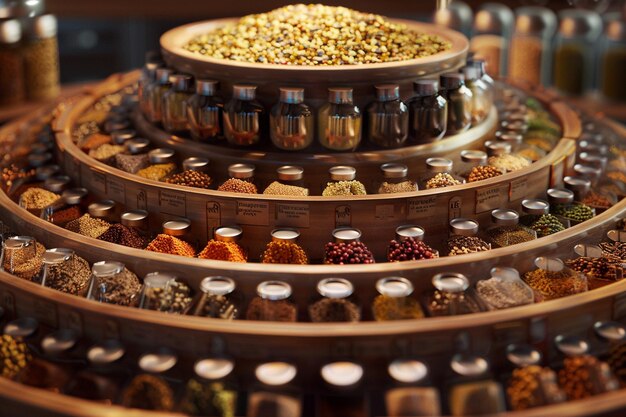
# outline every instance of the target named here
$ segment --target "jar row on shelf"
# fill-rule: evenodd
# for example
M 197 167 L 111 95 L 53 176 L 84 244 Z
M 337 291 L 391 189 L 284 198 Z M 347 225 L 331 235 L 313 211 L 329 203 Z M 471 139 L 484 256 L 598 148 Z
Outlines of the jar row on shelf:
M 23 317 L 4 323 L 4 335 L 0 337 L 1 376 L 23 384 L 74 397 L 132 408 L 159 411 L 178 411 L 189 415 L 218 416 L 246 415 L 252 417 L 268 415 L 268 409 L 275 415 L 295 417 L 316 415 L 333 416 L 357 415 L 420 416 L 470 416 L 522 410 L 579 400 L 617 390 L 626 383 L 624 326 L 616 322 L 595 322 L 593 338 L 588 340 L 568 335 L 558 335 L 553 342 L 562 355 L 551 363 L 545 360 L 541 352 L 528 345 L 510 344 L 502 354 L 508 358 L 508 365 L 492 368 L 486 358 L 463 350 L 448 359 L 449 370 L 431 373 L 432 368 L 418 358 L 402 356 L 390 362 L 378 361 L 376 366 L 351 358 L 331 359 L 315 370 L 286 358 L 263 363 L 233 359 L 225 355 L 196 358 L 192 365 L 186 361 L 180 361 L 176 352 L 165 348 L 136 352 L 128 351 L 120 341 L 110 339 L 94 343 L 82 339 L 69 329 L 43 330 L 35 319 Z M 385 370 L 375 368 L 385 366 Z

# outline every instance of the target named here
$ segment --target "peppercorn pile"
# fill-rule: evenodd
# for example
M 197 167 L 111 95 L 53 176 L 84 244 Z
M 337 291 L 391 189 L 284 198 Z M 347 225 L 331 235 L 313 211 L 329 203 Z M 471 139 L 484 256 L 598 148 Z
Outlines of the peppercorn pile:
M 399 183 L 395 183 L 383 182 L 380 187 L 378 192 L 381 194 L 393 194 L 398 193 L 413 192 L 418 191 L 418 187 L 416 183 L 412 181 L 404 181 Z
M 611 369 L 614 374 L 619 380 L 622 387 L 626 387 L 626 343 L 622 342 L 623 343 L 613 343 L 611 346 L 608 359 L 607 361 Z
M 247 258 L 242 248 L 237 244 L 233 242 L 225 242 L 214 240 L 210 240 L 202 251 L 198 254 L 198 258 L 204 259 L 219 260 L 233 262 L 246 263 Z
M 588 206 L 583 204 L 575 204 L 571 205 L 558 205 L 554 207 L 553 212 L 555 215 L 559 215 L 569 219 L 576 222 L 583 222 L 588 220 L 594 217 L 594 210 Z
M 353 241 L 348 243 L 342 242 L 338 243 L 330 242 L 325 245 L 325 251 L 324 264 L 337 264 L 341 265 L 348 264 L 371 264 L 375 262 L 372 252 L 360 241 Z
M 118 154 L 115 157 L 115 161 L 117 168 L 130 173 L 135 174 L 139 171 L 149 166 L 149 158 L 147 154 L 134 155 Z
M 96 218 L 92 217 L 88 214 L 85 214 L 78 219 L 68 222 L 65 227 L 66 229 L 79 234 L 93 238 L 97 238 L 107 231 L 111 226 L 111 224 L 101 219 Z
M 603 242 L 598 245 L 606 256 L 613 257 L 617 258 L 621 260 L 626 260 L 626 242 Z
M 257 187 L 253 183 L 239 179 L 231 178 L 226 181 L 218 187 L 218 191 L 230 192 L 252 194 L 257 194 L 258 192 Z
M 70 206 L 70 207 L 55 211 L 49 214 L 47 220 L 52 223 L 59 226 L 63 227 L 69 222 L 78 219 L 83 214 L 78 206 Z
M 165 234 L 159 234 L 153 241 L 148 244 L 146 250 L 154 252 L 161 253 L 190 257 L 195 257 L 195 251 L 189 243 L 175 237 Z
M 141 288 L 141 283 L 136 275 L 124 267 L 122 272 L 116 275 L 105 277 L 98 277 L 98 287 L 96 290 L 96 301 L 124 306 L 129 306 L 134 304 L 137 295 Z
M 453 256 L 490 250 L 491 246 L 483 240 L 477 237 L 473 236 L 454 236 L 448 240 L 447 244 L 449 252 L 447 256 Z
M 174 395 L 172 390 L 168 384 L 159 377 L 147 374 L 140 374 L 133 378 L 123 393 L 122 398 L 122 404 L 126 407 L 158 411 L 169 411 L 173 409 L 174 405 Z
M 536 365 L 532 365 L 514 369 L 506 390 L 509 400 L 512 409 L 516 411 L 557 403 L 565 401 L 565 396 L 557 384 L 557 377 L 554 371 L 549 368 Z
M 36 242 L 34 251 L 32 248 L 25 248 L 14 250 L 6 250 L 4 264 L 4 268 L 12 274 L 20 278 L 31 280 L 40 272 L 43 264 L 43 256 L 46 249 L 44 246 L 37 242 Z
M 580 257 L 575 259 L 566 261 L 566 265 L 574 270 L 583 273 L 588 277 L 590 289 L 593 289 L 606 284 L 611 283 L 623 278 L 625 273 L 625 269 L 623 264 L 620 259 L 604 257 L 597 258 L 585 257 Z M 595 280 L 606 281 L 603 283 L 599 283 Z
M 578 272 L 565 267 L 562 271 L 549 271 L 541 269 L 530 271 L 524 274 L 523 279 L 529 286 L 540 293 L 545 300 L 551 300 L 576 294 L 587 291 L 587 281 L 585 277 Z
M 217 318 L 228 320 L 232 320 L 238 318 L 239 312 L 237 306 L 230 301 L 226 295 L 206 294 L 201 307 L 196 313 L 196 314 L 204 317 Z
M 190 170 L 186 170 L 181 173 L 173 175 L 165 180 L 166 183 L 179 185 L 197 188 L 208 189 L 213 181 L 210 176 L 202 172 Z
M 428 310 L 431 316 L 444 316 L 468 314 L 480 312 L 482 310 L 480 306 L 474 298 L 465 292 L 459 292 L 455 293 L 436 290 L 430 297 L 428 303 Z
M 0 376 L 11 379 L 15 377 L 21 370 L 25 368 L 28 363 L 32 358 L 26 344 L 8 335 L 2 335 L 0 338 Z
M 610 208 L 613 204 L 611 200 L 606 197 L 591 191 L 588 195 L 583 198 L 581 202 L 586 205 L 592 207 L 604 209 Z
M 91 275 L 91 271 L 88 262 L 77 255 L 73 255 L 69 260 L 61 263 L 48 266 L 48 274 L 46 279 L 45 286 L 66 293 L 76 295 L 82 295 L 86 293 Z
M 469 183 L 474 182 L 496 177 L 502 175 L 502 171 L 498 168 L 493 166 L 487 166 L 476 166 L 472 168 L 468 175 L 467 180 Z
M 408 29 L 405 25 L 393 23 L 378 15 L 363 13 L 343 7 L 334 7 L 317 4 L 285 6 L 263 14 L 245 16 L 235 24 L 230 24 L 194 39 L 184 46 L 186 50 L 215 58 L 254 63 L 263 63 L 287 65 L 344 65 L 403 61 L 432 55 L 450 48 L 450 44 L 438 36 L 418 33 Z
M 146 247 L 148 243 L 147 239 L 142 236 L 134 229 L 121 224 L 113 224 L 108 230 L 98 237 L 98 239 L 109 242 L 137 249 L 142 249 Z
M 501 172 L 505 172 L 516 171 L 527 167 L 531 165 L 531 162 L 527 159 L 521 156 L 510 154 L 502 154 L 504 155 L 493 156 L 488 159 L 488 164 L 492 166 L 501 170 Z
M 309 315 L 312 322 L 358 322 L 361 316 L 359 307 L 353 302 L 343 298 L 339 299 L 333 298 L 323 298 L 309 306 Z
M 263 192 L 264 195 L 294 196 L 309 196 L 309 190 L 306 188 L 295 186 L 288 185 L 280 183 L 281 182 L 273 181 Z
M 376 297 L 372 304 L 372 311 L 375 321 L 382 321 L 414 319 L 424 318 L 424 314 L 417 300 L 410 297 L 393 297 L 381 294 Z
M 583 355 L 581 356 L 569 357 L 564 360 L 564 367 L 558 372 L 559 384 L 565 392 L 569 400 L 578 400 L 616 389 L 618 385 L 609 369 L 607 364 L 590 355 Z
M 476 290 L 481 299 L 487 303 L 487 305 L 493 309 L 504 309 L 533 303 L 534 299 L 534 295 L 531 289 L 521 281 L 515 280 L 504 280 L 497 277 L 493 277 L 489 279 L 477 282 L 476 286 Z
M 362 183 L 358 181 L 353 180 L 351 181 L 347 181 L 329 182 L 324 190 L 323 189 L 322 195 L 327 197 L 338 196 L 367 195 L 365 187 Z
M 29 210 L 41 210 L 58 200 L 60 196 L 54 193 L 41 188 L 36 187 L 32 187 L 24 191 L 20 196 L 19 203 L 22 208 Z
M 190 305 L 192 300 L 191 291 L 190 287 L 184 283 L 176 280 L 172 280 L 166 284 L 166 288 L 156 287 L 149 287 L 145 289 L 144 296 L 145 298 L 144 303 L 150 310 L 154 310 L 164 312 L 175 314 L 183 314 Z
M 246 314 L 246 319 L 249 320 L 270 321 L 287 322 L 295 322 L 297 319 L 297 307 L 287 300 L 270 300 L 259 297 L 255 297 L 248 306 Z
M 536 237 L 532 231 L 522 227 L 516 226 L 504 226 L 500 227 L 496 227 L 488 230 L 487 234 L 493 243 L 500 247 L 504 247 L 534 240 Z
M 261 257 L 261 263 L 284 264 L 299 264 L 301 265 L 308 264 L 308 258 L 303 248 L 294 242 L 271 242 L 267 244 L 264 252 Z
M 543 214 L 541 217 L 530 225 L 531 229 L 536 231 L 538 237 L 543 237 L 565 230 L 565 228 L 559 219 L 555 216 L 551 214 Z
M 125 147 L 120 145 L 103 144 L 96 148 L 89 151 L 89 156 L 99 161 L 107 163 L 112 162 L 114 157 L 118 154 L 125 151 Z
M 451 175 L 447 173 L 437 173 L 436 175 L 428 180 L 425 185 L 426 189 L 431 189 L 440 188 L 457 185 L 462 183 L 458 180 L 457 180 Z
M 438 252 L 423 242 L 415 239 L 413 237 L 409 237 L 401 241 L 393 240 L 390 242 L 387 254 L 387 260 L 390 262 L 398 262 L 415 260 L 439 258 Z
M 219 382 L 209 382 L 201 381 L 191 378 L 187 384 L 181 406 L 181 411 L 186 414 L 194 416 L 211 416 L 234 417 L 236 411 L 237 395 L 236 391 L 231 390 L 227 390 L 223 383 Z
M 145 178 L 157 181 L 161 180 L 171 173 L 176 169 L 176 165 L 172 163 L 168 163 L 164 164 L 157 164 L 141 169 L 135 173 L 138 175 Z

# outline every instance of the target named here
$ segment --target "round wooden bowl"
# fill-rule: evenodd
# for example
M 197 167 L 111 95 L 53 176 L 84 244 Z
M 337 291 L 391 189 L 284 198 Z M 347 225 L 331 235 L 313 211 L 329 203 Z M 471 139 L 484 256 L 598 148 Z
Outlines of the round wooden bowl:
M 263 104 L 270 105 L 277 100 L 279 87 L 287 86 L 305 88 L 305 100 L 315 106 L 327 102 L 327 88 L 341 86 L 354 88 L 355 104 L 363 105 L 374 98 L 374 84 L 395 83 L 400 85 L 402 98 L 412 97 L 412 82 L 419 78 L 438 77 L 439 74 L 456 69 L 464 64 L 469 45 L 467 38 L 461 33 L 431 24 L 393 18 L 392 22 L 405 24 L 410 30 L 439 36 L 451 42 L 451 48 L 444 52 L 422 58 L 396 62 L 354 65 L 308 66 L 250 63 L 214 58 L 184 50 L 183 46 L 195 37 L 208 33 L 227 24 L 236 22 L 237 19 L 230 18 L 193 23 L 175 28 L 162 35 L 160 42 L 164 58 L 167 64 L 178 71 L 191 74 L 197 78 L 217 79 L 221 84 L 221 95 L 230 97 L 233 84 L 239 83 L 256 85 L 258 89 L 257 97 Z

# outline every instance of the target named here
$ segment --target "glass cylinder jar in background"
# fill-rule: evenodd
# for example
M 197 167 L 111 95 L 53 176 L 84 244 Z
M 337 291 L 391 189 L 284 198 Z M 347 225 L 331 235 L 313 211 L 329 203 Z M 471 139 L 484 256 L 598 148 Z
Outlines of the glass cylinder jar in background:
M 428 376 L 428 368 L 424 363 L 415 360 L 397 359 L 388 365 L 388 372 L 393 381 L 393 387 L 385 392 L 385 403 L 388 416 L 392 417 L 409 416 L 441 416 L 441 405 L 439 392 L 437 388 L 429 385 Z
M 57 34 L 57 18 L 53 15 L 47 14 L 45 15 L 37 16 L 29 20 L 30 30 L 24 44 L 24 66 L 26 95 L 29 100 L 41 100 L 56 98 L 60 92 L 60 81 L 59 56 Z
M 472 93 L 471 119 L 473 124 L 475 125 L 483 121 L 488 115 L 491 110 L 492 104 L 492 99 L 489 88 L 480 77 L 480 72 L 478 67 L 474 65 L 468 65 L 463 69 L 467 86 Z
M 453 2 L 447 1 L 445 7 L 439 8 L 436 11 L 433 19 L 435 24 L 442 26 L 444 26 L 462 33 L 469 38 L 471 37 L 473 14 L 472 10 L 466 2 L 458 1 Z
M 211 276 L 203 279 L 200 284 L 200 289 L 202 294 L 194 309 L 193 315 L 199 316 L 229 320 L 238 318 L 240 310 L 238 297 L 234 294 L 236 287 L 234 280 L 230 278 L 222 276 Z
M 409 141 L 414 144 L 421 144 L 433 142 L 442 138 L 446 132 L 448 112 L 447 101 L 438 93 L 439 85 L 438 80 L 428 79 L 414 81 L 413 89 L 416 95 L 406 103 L 409 111 Z
M 448 395 L 448 406 L 452 415 L 459 416 L 496 414 L 506 411 L 506 405 L 503 388 L 499 383 L 493 380 L 489 374 L 489 366 L 485 358 L 465 353 L 455 355 L 450 364 L 452 369 L 457 375 L 456 381 L 452 383 Z
M 187 108 L 187 119 L 190 131 L 193 139 L 201 141 L 207 141 L 220 138 L 223 134 L 223 114 L 224 104 L 222 98 L 217 95 L 218 81 L 212 80 L 199 80 L 196 81 L 195 93 L 189 100 Z
M 15 19 L 0 21 L 0 106 L 14 105 L 23 101 L 25 97 L 24 72 L 24 61 L 21 47 L 19 43 L 22 37 L 22 31 L 19 21 Z
M 557 23 L 556 15 L 549 9 L 542 7 L 531 7 L 518 7 L 514 34 L 511 41 L 508 72 L 509 78 L 519 81 L 525 81 L 535 86 L 549 84 L 551 64 L 551 41 L 555 31 Z
M 362 117 L 359 108 L 353 104 L 353 90 L 348 88 L 331 88 L 329 91 L 329 103 L 325 104 L 319 111 L 318 122 L 318 131 L 319 141 L 321 145 L 328 149 L 336 151 L 355 151 L 361 140 L 361 131 Z
M 149 111 L 147 117 L 150 122 L 157 123 L 162 121 L 162 99 L 164 95 L 171 87 L 170 77 L 173 73 L 172 69 L 164 68 L 158 68 L 156 71 L 156 80 L 154 84 L 151 84 L 146 92 L 147 96 L 150 100 Z
M 402 146 L 408 138 L 408 129 L 409 115 L 407 106 L 400 99 L 399 86 L 394 84 L 376 85 L 376 92 L 377 100 L 369 105 L 366 112 L 368 120 L 368 138 L 370 142 L 384 148 L 393 148 Z
M 604 31 L 602 46 L 601 69 L 598 83 L 603 96 L 607 99 L 623 102 L 626 102 L 626 83 L 624 83 L 624 74 L 626 74 L 626 21 L 617 19 L 609 22 Z
M 147 62 L 142 71 L 138 84 L 137 94 L 140 108 L 143 115 L 147 116 L 149 112 L 150 100 L 150 90 L 156 82 L 156 71 L 162 64 L 154 62 Z
M 278 148 L 283 150 L 294 151 L 305 149 L 313 142 L 314 136 L 314 121 L 313 114 L 310 107 L 304 103 L 304 89 L 300 88 L 280 88 L 280 98 L 278 103 L 272 108 L 270 116 L 270 137 L 273 144 Z
M 174 74 L 169 78 L 172 85 L 171 89 L 163 95 L 162 108 L 162 123 L 166 131 L 173 133 L 184 133 L 189 130 L 187 116 L 187 101 L 192 95 L 193 77 L 186 74 Z
M 226 104 L 223 115 L 224 125 L 224 134 L 229 144 L 237 146 L 248 146 L 253 145 L 259 142 L 261 138 L 261 116 L 264 110 L 262 105 L 256 99 L 256 86 L 246 85 L 233 85 L 233 98 Z
M 280 281 L 266 281 L 261 283 L 257 287 L 257 296 L 250 301 L 246 313 L 246 320 L 290 322 L 297 322 L 297 307 L 291 300 L 292 289 L 288 283 Z
M 446 135 L 452 135 L 464 132 L 469 129 L 472 119 L 472 100 L 473 98 L 471 90 L 465 86 L 465 78 L 463 74 L 455 73 L 448 73 L 441 75 L 440 80 L 441 94 L 446 100 L 448 104 L 448 111 Z
M 512 11 L 508 6 L 497 3 L 488 3 L 483 5 L 475 16 L 474 23 L 474 35 L 471 39 L 470 47 L 470 51 L 474 53 L 474 57 L 485 60 L 487 73 L 493 77 L 501 77 L 507 74 L 509 44 L 514 20 L 514 15 Z
M 582 95 L 592 88 L 596 59 L 595 47 L 602 30 L 602 20 L 598 14 L 590 10 L 574 9 L 570 9 L 559 12 L 560 24 L 555 43 L 553 74 L 553 85 L 562 93 L 574 95 Z
M 325 322 L 356 322 L 360 321 L 361 315 L 360 308 L 353 299 L 354 288 L 351 282 L 345 279 L 339 278 L 327 278 L 320 281 L 317 286 L 319 296 L 308 308 L 309 316 L 311 321 L 316 323 Z

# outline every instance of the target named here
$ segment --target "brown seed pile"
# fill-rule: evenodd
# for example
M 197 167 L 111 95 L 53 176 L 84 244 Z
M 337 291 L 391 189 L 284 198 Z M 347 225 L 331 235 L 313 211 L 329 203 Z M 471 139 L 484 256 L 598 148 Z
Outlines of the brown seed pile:
M 372 252 L 369 250 L 365 244 L 359 241 L 355 241 L 347 243 L 343 242 L 338 243 L 330 242 L 325 245 L 325 249 L 324 264 L 337 264 L 341 265 L 348 264 L 371 264 L 375 262 Z
M 174 394 L 170 386 L 163 380 L 159 377 L 147 374 L 140 374 L 133 378 L 123 393 L 122 398 L 122 403 L 125 407 L 142 409 L 146 410 L 163 411 L 171 411 L 174 406 Z
M 527 159 L 523 157 L 517 155 L 511 154 L 502 154 L 504 155 L 493 156 L 488 159 L 488 164 L 496 168 L 500 169 L 501 172 L 509 172 L 519 170 L 527 167 L 531 165 L 531 162 Z
M 476 290 L 479 296 L 493 309 L 504 309 L 533 303 L 534 297 L 532 292 L 522 281 L 513 281 L 503 280 L 496 277 L 477 282 L 476 286 Z
M 559 384 L 565 392 L 569 400 L 577 400 L 590 397 L 616 388 L 618 388 L 609 369 L 607 364 L 590 355 L 583 355 L 581 356 L 569 357 L 564 360 L 564 365 L 558 374 Z
M 4 268 L 12 274 L 24 279 L 31 280 L 40 272 L 43 264 L 43 256 L 46 249 L 44 246 L 37 242 L 36 243 L 34 252 L 31 248 L 27 248 L 15 250 L 6 250 L 4 264 Z
M 378 190 L 379 194 L 391 194 L 409 192 L 414 192 L 418 190 L 418 186 L 415 182 L 406 180 L 402 182 L 396 183 L 383 182 Z
M 99 161 L 106 162 L 110 162 L 116 155 L 121 153 L 121 152 L 125 151 L 125 147 L 120 145 L 103 144 L 95 149 L 89 150 L 89 156 Z
M 20 206 L 28 210 L 40 210 L 50 205 L 56 201 L 61 197 L 54 193 L 41 188 L 36 187 L 32 187 L 25 190 L 20 196 L 19 202 Z
M 621 260 L 626 260 L 626 242 L 603 242 L 599 244 L 599 246 L 605 255 L 609 257 L 613 257 L 617 258 Z
M 82 216 L 82 212 L 78 206 L 72 206 L 53 212 L 49 215 L 47 220 L 52 223 L 59 226 L 63 227 L 69 222 L 77 219 Z
M 159 181 L 166 177 L 166 176 L 170 174 L 176 169 L 176 165 L 172 163 L 168 163 L 164 164 L 158 164 L 152 165 L 146 168 L 141 169 L 135 173 L 142 177 L 148 179 Z
M 486 165 L 488 166 L 477 166 L 473 167 L 468 175 L 467 180 L 469 183 L 474 182 L 496 177 L 502 175 L 502 171 L 497 167 Z
M 268 300 L 257 296 L 249 303 L 246 315 L 247 320 L 271 321 L 286 322 L 296 322 L 297 318 L 297 309 L 294 304 L 287 300 Z
M 95 289 L 96 296 L 96 300 L 100 302 L 125 306 L 129 306 L 133 305 L 141 288 L 141 283 L 137 276 L 126 268 L 122 272 L 114 276 L 98 278 L 98 288 Z
M 581 202 L 586 205 L 591 207 L 608 209 L 613 205 L 612 201 L 606 197 L 591 191 L 588 195 L 583 198 Z
M 327 197 L 338 196 L 367 195 L 365 187 L 362 183 L 358 181 L 353 180 L 351 181 L 347 181 L 329 182 L 324 190 L 323 189 L 322 195 Z
M 488 230 L 487 234 L 494 244 L 500 247 L 504 247 L 534 240 L 536 236 L 532 231 L 523 227 L 515 226 L 504 226 L 500 227 L 496 227 Z
M 291 242 L 271 242 L 267 244 L 264 252 L 261 257 L 261 263 L 284 264 L 302 264 L 300 265 L 308 264 L 308 258 L 303 248 L 298 244 Z
M 32 358 L 26 343 L 20 341 L 8 335 L 2 335 L 0 338 L 0 368 L 1 376 L 7 378 L 12 379 L 19 374 L 20 371 L 25 368 L 28 363 Z
M 390 262 L 398 262 L 414 260 L 429 259 L 437 258 L 439 256 L 438 252 L 423 242 L 415 239 L 412 236 L 402 241 L 392 240 L 389 245 L 387 255 L 387 260 Z
M 457 185 L 461 184 L 461 182 L 453 177 L 453 176 L 447 173 L 437 173 L 436 175 L 428 180 L 425 185 L 426 189 L 431 189 L 440 188 Z
M 273 181 L 263 192 L 264 195 L 294 196 L 309 196 L 309 191 L 307 188 L 283 184 L 277 181 Z
M 204 317 L 216 318 L 228 320 L 232 320 L 237 318 L 239 314 L 239 311 L 236 305 L 230 301 L 228 297 L 223 295 L 207 294 L 204 300 L 201 308 L 197 310 L 197 314 Z
M 191 288 L 186 284 L 176 280 L 171 281 L 173 282 L 169 282 L 165 288 L 147 288 L 145 291 L 146 302 L 149 308 L 153 310 L 176 314 L 183 314 L 191 304 L 192 298 Z
M 545 300 L 550 300 L 576 294 L 587 291 L 587 281 L 585 277 L 578 272 L 566 268 L 557 272 L 538 269 L 525 273 L 523 277 L 524 281 L 532 288 L 541 294 Z
M 198 258 L 205 259 L 218 260 L 243 263 L 247 262 L 247 258 L 242 248 L 237 244 L 233 242 L 225 242 L 214 240 L 210 240 L 202 251 L 198 254 Z
M 556 373 L 549 368 L 536 365 L 532 365 L 514 369 L 506 390 L 512 409 L 518 411 L 564 401 L 564 393 L 558 388 Z
M 411 297 L 393 297 L 381 294 L 376 297 L 373 302 L 372 307 L 373 316 L 376 321 L 386 321 L 397 320 L 416 319 L 423 318 L 424 314 L 418 301 Z
M 323 298 L 309 306 L 309 315 L 312 322 L 358 322 L 361 316 L 359 307 L 354 303 L 346 299 Z
M 195 251 L 189 243 L 175 237 L 165 234 L 159 234 L 153 241 L 148 244 L 146 250 L 154 252 L 161 253 L 190 257 L 195 257 Z
M 1 176 L 2 184 L 4 190 L 9 190 L 15 181 L 21 179 L 27 178 L 31 176 L 36 172 L 32 169 L 27 171 L 21 169 L 12 163 L 9 167 L 4 167 L 1 172 Z
M 620 380 L 622 387 L 626 387 L 626 343 L 622 342 L 620 343 L 613 343 L 611 346 L 608 361 L 607 361 L 612 371 L 616 377 Z
M 107 231 L 111 226 L 111 224 L 103 220 L 96 218 L 92 217 L 88 214 L 84 214 L 83 216 L 66 224 L 65 228 L 71 231 L 88 237 L 97 238 Z
M 626 274 L 625 269 L 621 260 L 617 258 L 601 257 L 599 258 L 583 257 L 578 258 L 566 261 L 566 265 L 574 270 L 585 274 L 589 278 L 591 278 L 613 282 L 623 278 Z
M 165 180 L 166 183 L 179 185 L 197 188 L 207 189 L 211 186 L 212 181 L 211 177 L 205 173 L 191 170 L 187 170 L 180 173 L 176 174 L 170 177 Z
M 67 261 L 57 265 L 50 265 L 48 269 L 48 275 L 46 279 L 45 286 L 59 291 L 74 295 L 84 295 L 87 290 L 91 275 L 90 267 L 87 261 L 75 254 Z
M 115 157 L 115 161 L 117 168 L 130 173 L 135 174 L 139 171 L 149 166 L 149 158 L 147 154 L 132 155 L 120 154 L 116 154 Z
M 346 65 L 403 61 L 432 55 L 450 48 L 450 44 L 438 36 L 418 33 L 401 24 L 393 23 L 378 15 L 363 13 L 343 7 L 334 7 L 317 4 L 297 4 L 276 9 L 267 13 L 245 16 L 235 24 L 230 24 L 194 39 L 184 46 L 186 50 L 215 58 L 246 62 L 288 65 Z
M 121 224 L 113 224 L 109 229 L 99 236 L 98 239 L 109 242 L 137 249 L 144 249 L 148 243 L 147 239 L 142 236 L 134 229 Z
M 468 314 L 476 313 L 481 311 L 481 308 L 474 298 L 463 292 L 458 293 L 444 292 L 437 290 L 431 295 L 428 304 L 428 309 L 431 316 L 444 316 Z
M 449 251 L 448 256 L 453 256 L 471 253 L 486 251 L 491 249 L 490 245 L 483 240 L 477 237 L 473 236 L 456 236 L 449 239 L 447 243 L 448 249 Z
M 83 140 L 79 141 L 78 145 L 83 151 L 88 152 L 96 149 L 103 145 L 111 143 L 111 136 L 99 133 L 94 133 L 99 130 L 96 124 L 94 132 L 88 136 Z M 91 131 L 92 128 L 93 130 L 95 126 L 83 125 L 87 131 Z
M 226 181 L 218 187 L 218 191 L 230 192 L 252 194 L 257 194 L 258 192 L 257 187 L 253 183 L 239 179 L 231 178 Z

